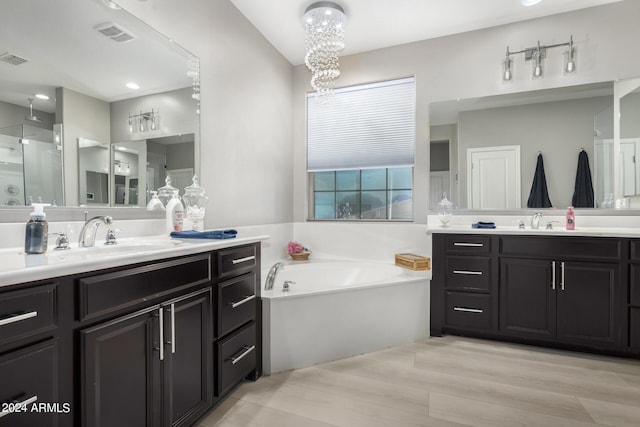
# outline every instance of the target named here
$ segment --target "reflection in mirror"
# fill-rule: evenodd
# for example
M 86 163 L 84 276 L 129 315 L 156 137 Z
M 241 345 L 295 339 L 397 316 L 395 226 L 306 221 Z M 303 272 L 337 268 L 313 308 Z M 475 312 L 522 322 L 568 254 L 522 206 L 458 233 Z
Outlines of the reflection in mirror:
M 93 204 L 96 205 L 109 205 L 109 144 L 104 143 L 83 138 L 78 138 L 78 145 L 79 177 L 79 199 L 81 205 Z
M 32 140 L 28 137 L 11 133 L 0 138 L 0 158 L 0 204 L 26 204 L 31 199 L 68 206 L 89 204 L 120 206 L 144 206 L 151 187 L 142 161 L 146 148 L 138 148 L 138 161 L 129 161 L 130 175 L 124 173 L 126 159 L 118 166 L 120 154 L 110 154 L 110 144 L 125 147 L 128 142 L 147 141 L 180 134 L 192 134 L 191 161 L 187 167 L 197 172 L 199 129 L 199 70 L 198 59 L 123 9 L 108 7 L 114 3 L 101 0 L 3 0 L 0 5 L 0 13 L 10 17 L 0 27 L 0 128 L 19 127 L 39 129 L 50 133 L 57 128 L 58 144 L 51 144 L 51 139 L 34 138 L 49 145 L 36 143 L 18 146 L 9 137 Z M 79 147 L 80 138 L 89 141 L 99 141 L 108 148 Z M 135 81 L 139 89 L 128 88 L 126 84 Z M 115 33 L 109 30 L 118 30 L 121 37 L 109 37 Z M 5 194 L 5 187 L 17 194 Z M 22 185 L 8 182 L 15 178 Z M 99 157 L 90 160 L 90 152 Z
M 17 206 L 21 206 L 35 202 L 44 202 L 56 206 L 63 200 L 62 167 L 61 145 L 52 130 L 21 124 L 0 129 L 0 186 L 2 193 L 0 204 Z
M 613 82 L 600 83 L 486 97 L 434 103 L 430 105 L 430 114 L 432 150 L 444 142 L 449 142 L 449 169 L 440 165 L 440 171 L 431 172 L 430 184 L 433 197 L 431 208 L 442 193 L 447 192 L 457 208 L 483 208 L 502 209 L 525 208 L 529 197 L 539 152 L 543 156 L 548 192 L 553 207 L 564 209 L 572 203 L 579 153 L 584 150 L 591 161 L 591 173 L 594 174 L 594 121 L 596 116 L 613 105 Z M 439 174 L 449 178 L 449 184 L 434 176 Z M 444 182 L 434 191 L 433 180 Z

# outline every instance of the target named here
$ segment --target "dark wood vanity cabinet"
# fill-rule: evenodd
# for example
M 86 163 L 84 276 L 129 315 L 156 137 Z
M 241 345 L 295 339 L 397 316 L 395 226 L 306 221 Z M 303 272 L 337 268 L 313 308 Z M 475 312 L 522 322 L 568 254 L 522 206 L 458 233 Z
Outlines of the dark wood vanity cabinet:
M 497 246 L 490 236 L 437 234 L 433 236 L 434 250 L 433 282 L 438 284 L 431 287 L 431 335 L 438 336 L 443 333 L 443 329 L 452 328 L 461 331 L 491 332 L 497 330 L 497 289 L 495 280 L 496 272 L 495 255 Z
M 216 256 L 217 273 L 216 294 L 217 307 L 215 337 L 216 370 L 218 374 L 215 386 L 216 396 L 223 396 L 244 378 L 256 379 L 260 376 L 262 367 L 260 318 L 261 314 L 260 300 L 257 296 L 260 279 L 259 262 L 260 246 L 252 245 L 219 251 Z
M 261 318 L 258 292 L 260 244 L 256 243 L 231 248 L 63 277 L 55 280 L 9 286 L 0 289 L 0 403 L 55 403 L 42 413 L 0 413 L 0 426 L 150 426 L 191 426 L 245 378 L 256 379 L 261 375 Z
M 10 289 L 0 293 L 0 426 L 22 427 L 39 426 L 57 426 L 59 419 L 58 411 L 38 411 L 39 405 L 43 403 L 59 402 L 59 355 L 58 282 L 52 281 L 44 284 L 34 284 L 16 289 Z M 60 411 L 66 409 L 61 406 Z
M 432 286 L 432 336 L 446 333 L 469 334 L 480 336 L 617 353 L 633 352 L 640 344 L 633 325 L 634 307 L 627 308 L 628 283 L 627 266 L 628 240 L 620 238 L 560 236 L 468 235 L 433 234 L 434 268 Z M 463 243 L 470 238 L 486 240 L 489 260 L 482 261 L 491 266 L 488 285 L 454 289 L 456 281 L 452 276 L 454 269 L 460 271 L 461 256 L 451 242 Z M 482 317 L 486 306 L 496 317 L 496 322 L 489 322 Z M 465 320 L 455 313 L 456 308 L 464 310 Z M 473 246 L 469 246 L 466 257 L 470 259 Z M 484 303 L 479 299 L 481 292 L 486 295 Z M 474 268 L 476 279 L 482 269 Z M 467 300 L 466 306 L 460 300 L 462 294 Z
M 211 291 L 210 287 L 81 331 L 82 370 L 83 422 L 85 426 L 162 425 L 172 426 L 190 425 L 210 408 L 212 401 L 212 356 L 210 341 L 212 336 Z

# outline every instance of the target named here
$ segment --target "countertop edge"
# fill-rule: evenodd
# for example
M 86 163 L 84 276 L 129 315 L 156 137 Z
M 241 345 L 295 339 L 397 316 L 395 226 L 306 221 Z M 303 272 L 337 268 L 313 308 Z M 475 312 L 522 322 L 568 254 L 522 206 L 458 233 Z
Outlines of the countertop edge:
M 617 237 L 636 238 L 640 237 L 640 230 L 625 228 L 603 227 L 583 228 L 574 230 L 556 229 L 549 230 L 543 229 L 534 230 L 532 229 L 519 229 L 515 227 L 502 226 L 498 226 L 494 229 L 475 229 L 470 226 L 452 226 L 444 228 L 440 226 L 427 226 L 426 231 L 426 235 L 437 234 L 481 234 L 490 235 L 494 234 L 498 235 L 529 236 L 554 236 L 569 237 L 573 236 L 578 237 Z
M 0 288 L 12 286 L 24 283 L 50 279 L 116 267 L 189 255 L 265 241 L 271 238 L 267 235 L 254 236 L 230 239 L 216 240 L 180 239 L 183 243 L 179 246 L 164 249 L 124 253 L 112 256 L 97 258 L 93 260 L 80 260 L 76 262 L 63 263 L 50 265 L 46 264 L 21 268 L 0 273 Z

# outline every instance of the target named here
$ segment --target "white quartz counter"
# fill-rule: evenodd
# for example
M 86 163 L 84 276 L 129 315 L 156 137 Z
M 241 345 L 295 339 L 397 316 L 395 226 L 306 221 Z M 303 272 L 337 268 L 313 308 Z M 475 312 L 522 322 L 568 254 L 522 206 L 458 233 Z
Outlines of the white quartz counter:
M 525 235 L 548 236 L 581 236 L 604 237 L 640 237 L 640 228 L 624 227 L 578 227 L 574 230 L 567 230 L 563 227 L 555 227 L 550 230 L 546 229 L 542 223 L 539 229 L 531 229 L 529 226 L 524 229 L 520 229 L 516 226 L 503 226 L 499 225 L 494 229 L 475 229 L 468 225 L 456 225 L 445 227 L 438 225 L 431 225 L 427 226 L 427 234 L 438 233 L 463 234 L 485 234 L 489 235 L 494 234 Z
M 125 265 L 199 253 L 268 240 L 270 236 L 264 235 L 238 237 L 231 239 L 214 240 L 210 239 L 173 239 L 165 235 L 123 239 L 119 239 L 119 244 L 110 247 L 99 244 L 92 248 L 81 248 L 74 246 L 67 250 L 58 250 L 50 249 L 43 255 L 25 255 L 23 248 L 9 248 L 0 250 L 0 287 L 21 283 L 63 276 Z

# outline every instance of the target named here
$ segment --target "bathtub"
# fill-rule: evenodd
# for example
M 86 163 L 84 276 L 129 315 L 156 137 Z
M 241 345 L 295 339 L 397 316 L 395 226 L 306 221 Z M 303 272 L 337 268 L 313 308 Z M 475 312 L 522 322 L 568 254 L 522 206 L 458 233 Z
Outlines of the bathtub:
M 311 366 L 315 364 L 366 353 L 427 338 L 429 334 L 429 287 L 430 273 L 414 272 L 387 263 L 354 261 L 314 261 L 304 262 L 289 262 L 277 273 L 273 289 L 269 291 L 264 291 L 264 279 L 268 270 L 262 273 L 263 281 L 261 294 L 263 307 L 263 369 L 266 374 Z M 294 281 L 286 292 L 282 290 L 284 281 Z

